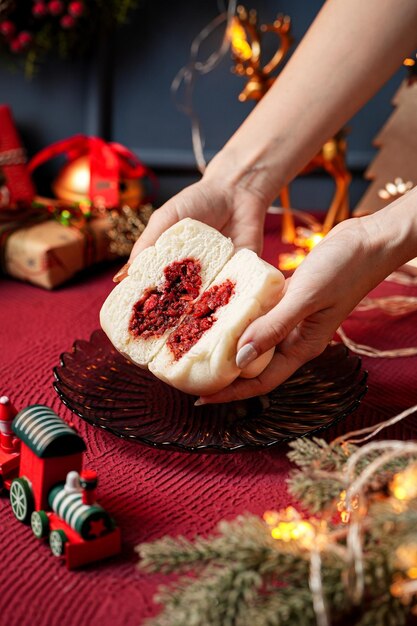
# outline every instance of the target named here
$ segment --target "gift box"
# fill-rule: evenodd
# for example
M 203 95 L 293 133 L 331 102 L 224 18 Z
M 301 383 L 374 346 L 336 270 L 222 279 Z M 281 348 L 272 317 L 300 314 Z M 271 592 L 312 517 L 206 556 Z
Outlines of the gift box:
M 6 105 L 0 105 L 0 210 L 18 208 L 20 204 L 31 202 L 35 194 L 34 188 L 26 163 L 26 156 L 13 120 L 10 108 Z
M 61 222 L 68 218 L 69 209 L 64 209 L 53 217 L 43 208 L 21 213 L 12 220 L 9 213 L 7 217 L 3 214 L 0 220 L 0 263 L 4 272 L 13 277 L 47 289 L 52 289 L 63 284 L 81 270 L 97 262 L 116 258 L 117 247 L 109 234 L 115 231 L 115 212 L 108 212 L 102 216 L 80 221 L 77 215 L 66 224 Z M 143 205 L 137 213 L 139 226 L 134 237 L 135 239 L 144 228 L 152 211 L 151 205 Z
M 19 210 L 0 210 L 0 266 L 3 271 L 13 277 L 50 289 L 61 285 L 81 270 L 97 262 L 128 255 L 134 243 L 144 229 L 152 212 L 152 206 L 145 202 L 147 195 L 146 184 L 149 180 L 155 187 L 155 178 L 152 172 L 138 160 L 134 154 L 120 144 L 104 142 L 101 138 L 78 135 L 51 145 L 34 156 L 28 167 L 29 173 L 56 156 L 64 155 L 67 161 L 52 185 L 56 198 L 45 198 L 35 197 L 35 201 L 19 205 Z

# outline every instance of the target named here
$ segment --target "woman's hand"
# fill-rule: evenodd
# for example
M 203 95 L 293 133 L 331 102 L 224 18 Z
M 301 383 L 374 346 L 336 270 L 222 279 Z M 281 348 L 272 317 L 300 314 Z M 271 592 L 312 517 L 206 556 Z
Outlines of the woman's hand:
M 258 253 L 262 251 L 264 219 L 268 204 L 266 200 L 242 187 L 222 182 L 221 177 L 204 176 L 202 180 L 186 188 L 167 202 L 152 215 L 148 225 L 133 248 L 130 261 L 141 251 L 154 243 L 165 230 L 180 220 L 189 217 L 203 222 L 213 227 L 232 240 L 236 249 L 249 248 Z
M 256 379 L 239 378 L 222 391 L 201 399 L 198 404 L 230 401 L 267 393 L 285 380 L 304 363 L 319 355 L 325 348 L 342 322 L 365 295 L 392 271 L 393 256 L 390 252 L 390 244 L 374 217 L 349 220 L 337 226 L 308 256 L 287 282 L 282 300 L 269 313 L 253 322 L 245 331 L 238 342 L 237 365 L 242 369 L 261 354 L 276 346 L 276 352 L 270 364 Z

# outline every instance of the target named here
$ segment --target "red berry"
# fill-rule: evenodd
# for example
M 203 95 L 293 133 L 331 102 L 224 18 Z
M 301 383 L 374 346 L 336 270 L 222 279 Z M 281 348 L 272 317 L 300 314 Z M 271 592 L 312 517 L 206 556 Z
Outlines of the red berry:
M 53 0 L 48 3 L 48 8 L 51 15 L 57 16 L 63 13 L 64 7 L 63 2 L 60 0 Z
M 46 6 L 43 2 L 36 2 L 33 7 L 32 9 L 32 13 L 34 17 L 38 18 L 42 18 L 43 17 L 47 14 L 48 10 Z
M 13 53 L 17 54 L 23 51 L 23 48 L 18 38 L 14 38 L 10 43 L 10 49 Z
M 70 15 L 64 15 L 60 20 L 60 24 L 62 28 L 66 29 L 70 29 L 74 27 L 76 22 L 74 18 Z
M 3 36 L 8 38 L 13 36 L 16 30 L 15 24 L 9 20 L 5 20 L 0 23 L 0 32 Z
M 76 18 L 77 18 L 83 15 L 84 11 L 84 4 L 80 1 L 73 1 L 69 3 L 68 10 L 69 14 Z
M 18 34 L 17 38 L 22 48 L 23 49 L 29 46 L 32 41 L 33 38 L 31 34 L 27 31 L 22 31 Z

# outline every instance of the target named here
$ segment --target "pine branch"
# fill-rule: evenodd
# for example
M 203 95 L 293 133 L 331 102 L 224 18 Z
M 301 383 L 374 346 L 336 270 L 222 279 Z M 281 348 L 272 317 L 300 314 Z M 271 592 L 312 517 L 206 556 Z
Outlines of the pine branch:
M 239 626 L 285 626 L 289 625 L 294 626 L 316 626 L 316 620 L 312 602 L 311 593 L 308 588 L 298 589 L 296 593 L 290 588 L 285 588 L 276 593 L 272 593 L 263 597 L 247 609 L 245 619 Z
M 289 491 L 302 505 L 314 514 L 318 513 L 329 507 L 340 494 L 343 488 L 343 485 L 340 480 L 329 478 L 318 480 L 312 473 L 307 471 L 303 472 L 297 471 L 293 471 L 287 481 Z
M 309 439 L 305 438 L 299 438 L 289 443 L 289 447 L 293 449 L 288 454 L 288 458 L 301 469 L 311 470 L 313 468 L 325 471 L 341 471 L 346 463 L 348 456 L 354 452 L 356 446 L 349 445 L 345 447 L 338 445 L 329 444 L 322 439 L 316 438 Z
M 232 562 L 239 564 L 240 568 L 253 569 L 265 577 L 277 574 L 287 581 L 300 581 L 307 575 L 308 567 L 303 552 L 285 544 L 282 550 L 277 550 L 277 541 L 272 538 L 268 527 L 259 517 L 247 515 L 241 516 L 230 522 L 221 522 L 216 530 L 218 534 L 204 538 L 197 536 L 192 542 L 181 536 L 175 539 L 168 536 L 154 542 L 141 544 L 136 549 L 141 559 L 138 566 L 147 572 L 161 572 L 165 574 L 173 572 L 193 572 L 200 571 L 207 565 L 211 563 L 219 567 L 227 566 Z
M 172 587 L 162 589 L 156 600 L 164 605 L 164 611 L 157 617 L 146 622 L 150 626 L 234 626 L 243 620 L 247 605 L 253 602 L 262 583 L 262 577 L 256 572 L 234 564 L 220 568 L 213 566 L 206 568 L 196 580 L 182 579 Z

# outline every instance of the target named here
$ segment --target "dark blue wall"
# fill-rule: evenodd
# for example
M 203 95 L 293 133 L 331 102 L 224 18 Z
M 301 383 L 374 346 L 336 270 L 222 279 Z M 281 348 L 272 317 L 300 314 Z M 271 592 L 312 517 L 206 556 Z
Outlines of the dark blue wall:
M 0 68 L 0 100 L 11 105 L 30 154 L 49 143 L 79 132 L 98 134 L 121 142 L 134 149 L 143 160 L 162 173 L 162 199 L 196 177 L 188 118 L 177 110 L 170 94 L 170 84 L 178 69 L 187 62 L 192 38 L 219 12 L 217 0 L 178 0 L 171 2 L 160 0 L 142 0 L 139 9 L 132 15 L 131 23 L 118 32 L 116 36 L 97 43 L 95 58 L 81 62 L 49 61 L 32 81 Z M 210 156 L 219 149 L 251 110 L 252 104 L 237 102 L 237 95 L 243 86 L 243 80 L 230 72 L 231 62 L 228 56 L 213 73 L 198 79 L 195 91 L 195 106 L 201 118 L 206 138 L 206 155 Z M 402 69 L 349 124 L 349 164 L 356 175 L 352 190 L 353 205 L 365 187 L 360 176 L 373 154 L 372 139 L 391 111 L 390 100 L 404 74 Z M 323 3 L 316 0 L 252 0 L 251 5 L 257 8 L 263 21 L 272 21 L 279 11 L 292 16 L 294 38 L 299 41 Z M 294 184 L 293 199 L 295 205 L 310 208 L 326 206 L 332 190 L 331 183 L 322 177 L 305 177 Z M 210 40 L 205 50 L 208 54 L 219 41 L 220 34 Z

